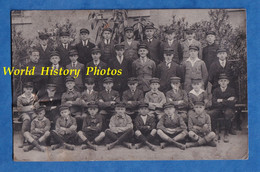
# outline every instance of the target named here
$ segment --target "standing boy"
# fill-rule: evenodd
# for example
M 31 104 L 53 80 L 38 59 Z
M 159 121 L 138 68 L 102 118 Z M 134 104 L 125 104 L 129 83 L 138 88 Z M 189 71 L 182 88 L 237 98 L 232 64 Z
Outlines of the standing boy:
M 49 59 L 50 53 L 52 49 L 50 45 L 48 39 L 49 41 L 49 35 L 46 33 L 39 33 L 39 46 L 38 44 L 37 49 L 39 52 L 40 57 L 39 61 L 41 65 L 45 66 L 45 67 L 50 65 Z
M 71 49 L 70 40 L 70 33 L 68 32 L 61 32 L 60 35 L 60 44 L 57 48 L 56 50 L 57 50 L 60 56 L 60 61 L 61 59 L 60 64 L 63 66 L 65 66 L 69 64 L 70 63 L 69 54 L 69 50 Z
M 125 37 L 126 39 L 122 43 L 124 46 L 124 50 L 125 50 L 124 54 L 125 58 L 127 58 L 131 60 L 132 61 L 136 60 L 137 58 L 138 60 L 138 52 L 137 54 L 139 42 L 135 40 L 134 39 L 134 28 L 129 26 L 124 28 Z

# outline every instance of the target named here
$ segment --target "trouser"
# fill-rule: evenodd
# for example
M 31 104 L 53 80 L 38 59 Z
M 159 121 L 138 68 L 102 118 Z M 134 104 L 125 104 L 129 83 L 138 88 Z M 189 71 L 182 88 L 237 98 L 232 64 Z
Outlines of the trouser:
M 157 132 L 160 137 L 163 141 L 168 141 L 169 139 L 170 138 L 177 142 L 181 141 L 185 139 L 188 133 L 187 130 L 183 130 L 176 132 L 172 134 L 170 134 L 160 129 L 158 129 Z
M 212 132 L 212 131 L 204 135 L 202 135 L 198 134 L 193 131 L 189 131 L 189 133 L 188 134 L 192 141 L 197 142 L 198 142 L 199 145 L 201 145 L 211 142 L 213 139 L 214 141 L 215 136 L 216 136 L 214 132 Z
M 117 141 L 118 141 L 118 144 L 120 144 L 125 141 L 129 141 L 132 137 L 134 132 L 133 133 L 133 129 L 127 129 L 126 131 L 118 133 L 114 133 L 110 130 L 108 128 L 105 132 L 106 138 L 106 142 L 105 140 L 106 144 L 107 144 Z
M 51 133 L 51 135 L 56 142 L 60 144 L 68 143 L 71 144 L 75 144 L 76 137 L 78 136 L 76 131 L 72 131 L 70 134 L 66 134 L 62 135 L 57 132 L 58 131 L 52 130 Z
M 140 130 L 136 130 L 135 133 L 136 138 L 138 142 L 142 142 L 145 143 L 147 141 L 151 143 L 157 144 L 156 143 L 156 139 L 155 141 L 156 137 L 156 131 L 157 133 L 156 129 L 151 129 L 153 130 L 144 131 Z
M 40 134 L 33 134 L 27 131 L 27 132 L 24 133 L 24 137 L 31 143 L 35 140 L 39 142 L 40 143 L 45 144 L 46 139 L 49 137 L 50 133 L 49 131 L 44 132 L 46 133 Z

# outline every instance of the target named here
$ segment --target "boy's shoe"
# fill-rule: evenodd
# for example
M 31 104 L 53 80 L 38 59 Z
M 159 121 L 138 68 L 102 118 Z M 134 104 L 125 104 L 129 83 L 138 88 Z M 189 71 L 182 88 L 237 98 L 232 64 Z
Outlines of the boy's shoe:
M 185 144 L 186 148 L 195 147 L 199 145 L 198 142 L 189 142 Z
M 95 150 L 96 152 L 97 148 L 95 145 L 94 145 L 90 143 L 89 142 L 87 146 L 91 149 Z
M 28 152 L 32 150 L 34 147 L 33 145 L 29 145 L 31 146 L 24 147 L 23 150 L 24 152 Z
M 161 142 L 160 144 L 160 148 L 163 149 L 167 146 L 168 143 L 166 142 Z
M 128 142 L 123 142 L 123 144 L 126 148 L 131 149 L 132 149 L 132 144 Z
M 81 148 L 83 150 L 88 148 L 88 146 L 86 145 L 82 145 Z
M 51 145 L 51 149 L 54 150 L 55 150 L 61 147 L 61 145 L 59 144 L 54 144 L 56 145 Z
M 152 144 L 148 142 L 146 142 L 147 146 L 153 151 L 155 151 L 156 147 Z
M 229 142 L 228 134 L 225 134 L 224 137 L 224 142 L 227 143 Z
M 135 144 L 135 149 L 140 149 L 143 145 L 143 143 L 139 143 Z
M 208 145 L 212 147 L 216 147 L 217 145 L 215 141 L 216 140 L 213 140 L 209 142 Z
M 228 132 L 232 135 L 236 135 L 236 131 L 233 129 L 232 129 Z
M 64 147 L 69 150 L 74 150 L 75 148 L 75 146 L 73 145 L 69 145 L 71 144 L 64 143 Z

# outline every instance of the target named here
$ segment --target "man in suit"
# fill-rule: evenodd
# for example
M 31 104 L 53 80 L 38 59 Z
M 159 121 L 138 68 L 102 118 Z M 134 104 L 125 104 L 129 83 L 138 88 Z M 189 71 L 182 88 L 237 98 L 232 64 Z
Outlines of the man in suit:
M 122 75 L 116 76 L 114 78 L 114 84 L 113 89 L 119 92 L 120 93 L 120 97 L 122 97 L 123 91 L 125 91 L 127 88 L 127 80 L 131 73 L 131 67 L 132 61 L 131 59 L 127 59 L 124 55 L 124 44 L 116 44 L 115 47 L 116 56 L 111 59 L 110 65 L 111 69 L 115 69 L 117 70 L 122 69 Z
M 61 42 L 59 46 L 58 46 L 56 50 L 57 50 L 60 55 L 61 60 L 60 64 L 63 66 L 65 66 L 69 64 L 70 62 L 69 55 L 69 51 L 71 48 L 70 41 L 69 43 L 70 39 L 70 33 L 68 32 L 61 32 L 60 35 L 60 42 Z
M 85 74 L 84 69 L 85 71 L 85 67 L 84 64 L 81 63 L 77 61 L 78 57 L 78 53 L 75 49 L 71 49 L 69 52 L 69 57 L 71 61 L 71 63 L 65 67 L 70 70 L 73 69 L 80 70 L 79 74 L 77 78 L 75 78 L 75 89 L 80 92 L 82 92 L 84 88 L 83 83 L 83 75 Z M 70 75 L 74 77 L 76 75 Z
M 49 35 L 46 33 L 39 33 L 40 44 L 35 48 L 39 51 L 40 57 L 39 62 L 44 66 L 49 66 L 50 64 L 49 59 L 50 53 L 52 49 L 50 44 L 49 43 L 48 38 L 49 40 Z
M 138 59 L 138 52 L 137 54 L 139 42 L 135 40 L 134 39 L 134 28 L 132 27 L 125 27 L 124 30 L 126 39 L 121 43 L 124 44 L 124 50 L 125 48 L 124 56 L 127 58 L 132 60 L 133 61 L 137 59 Z
M 149 52 L 148 57 L 152 60 L 157 64 L 159 64 L 162 59 L 160 57 L 160 40 L 156 39 L 154 36 L 155 30 L 154 26 L 150 25 L 147 25 L 145 28 L 145 33 L 146 39 L 144 41 L 145 44 L 147 45 L 148 49 Z
M 77 45 L 76 43 L 76 50 L 77 48 L 79 58 L 78 59 L 79 62 L 85 65 L 91 61 L 92 60 L 91 53 L 91 49 L 95 47 L 95 43 L 94 45 L 93 43 L 89 41 L 89 35 L 90 33 L 88 29 L 84 28 L 80 29 L 80 41 Z
M 178 41 L 178 40 L 175 39 L 176 33 L 175 35 L 175 30 L 171 29 L 167 30 L 165 32 L 166 41 L 161 43 L 161 49 L 160 47 L 161 51 L 160 49 L 161 55 L 161 59 L 164 59 L 164 50 L 167 49 L 172 49 L 174 53 L 173 60 L 175 62 L 179 65 L 182 60 L 182 50 L 181 45 Z

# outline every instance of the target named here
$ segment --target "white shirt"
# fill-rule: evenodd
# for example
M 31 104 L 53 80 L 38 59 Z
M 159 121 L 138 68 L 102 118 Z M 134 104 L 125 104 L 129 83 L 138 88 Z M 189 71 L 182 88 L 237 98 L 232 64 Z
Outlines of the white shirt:
M 147 120 L 147 115 L 143 116 L 144 115 L 141 115 L 142 121 L 143 119 L 143 121 L 145 125 Z
M 117 56 L 117 59 L 120 64 L 122 64 L 123 60 L 124 57 L 122 55 L 121 57 Z
M 141 57 L 141 60 L 142 64 L 146 63 L 147 59 L 147 57 L 143 57 L 145 58 Z
M 199 58 L 194 59 L 196 60 L 191 60 L 191 58 L 189 58 L 185 61 L 189 61 L 191 63 L 192 67 L 193 67 L 196 62 L 200 60 Z
M 226 60 L 219 60 L 221 66 L 224 68 L 226 64 Z
M 58 69 L 59 68 L 59 64 L 55 64 L 57 65 L 53 64 L 52 67 L 54 69 Z
M 87 94 L 92 94 L 93 90 L 94 89 L 90 90 L 87 90 Z
M 88 40 L 84 40 L 86 41 L 82 40 L 83 47 L 84 45 L 85 47 L 88 43 Z
M 63 47 L 66 49 L 68 49 L 68 44 L 63 44 Z
M 94 65 L 97 66 L 99 65 L 100 61 L 100 60 L 96 61 L 93 61 Z
M 47 47 L 47 45 L 41 45 L 43 50 L 45 51 Z
M 131 39 L 127 39 L 128 46 L 129 45 L 131 45 L 133 40 Z
M 171 62 L 173 61 L 166 61 L 166 65 L 169 69 L 171 66 Z
M 206 92 L 202 89 L 200 89 L 199 92 L 197 92 L 193 89 L 189 92 L 191 93 L 197 96 L 199 96 L 201 93 Z
M 222 92 L 225 92 L 227 88 L 227 87 L 224 88 L 220 87 Z
M 171 46 L 173 44 L 173 40 L 168 40 L 168 44 Z
M 74 69 L 77 65 L 77 60 L 76 62 L 72 62 L 72 66 Z
M 105 39 L 104 42 L 105 44 L 109 44 L 110 42 L 110 40 Z

